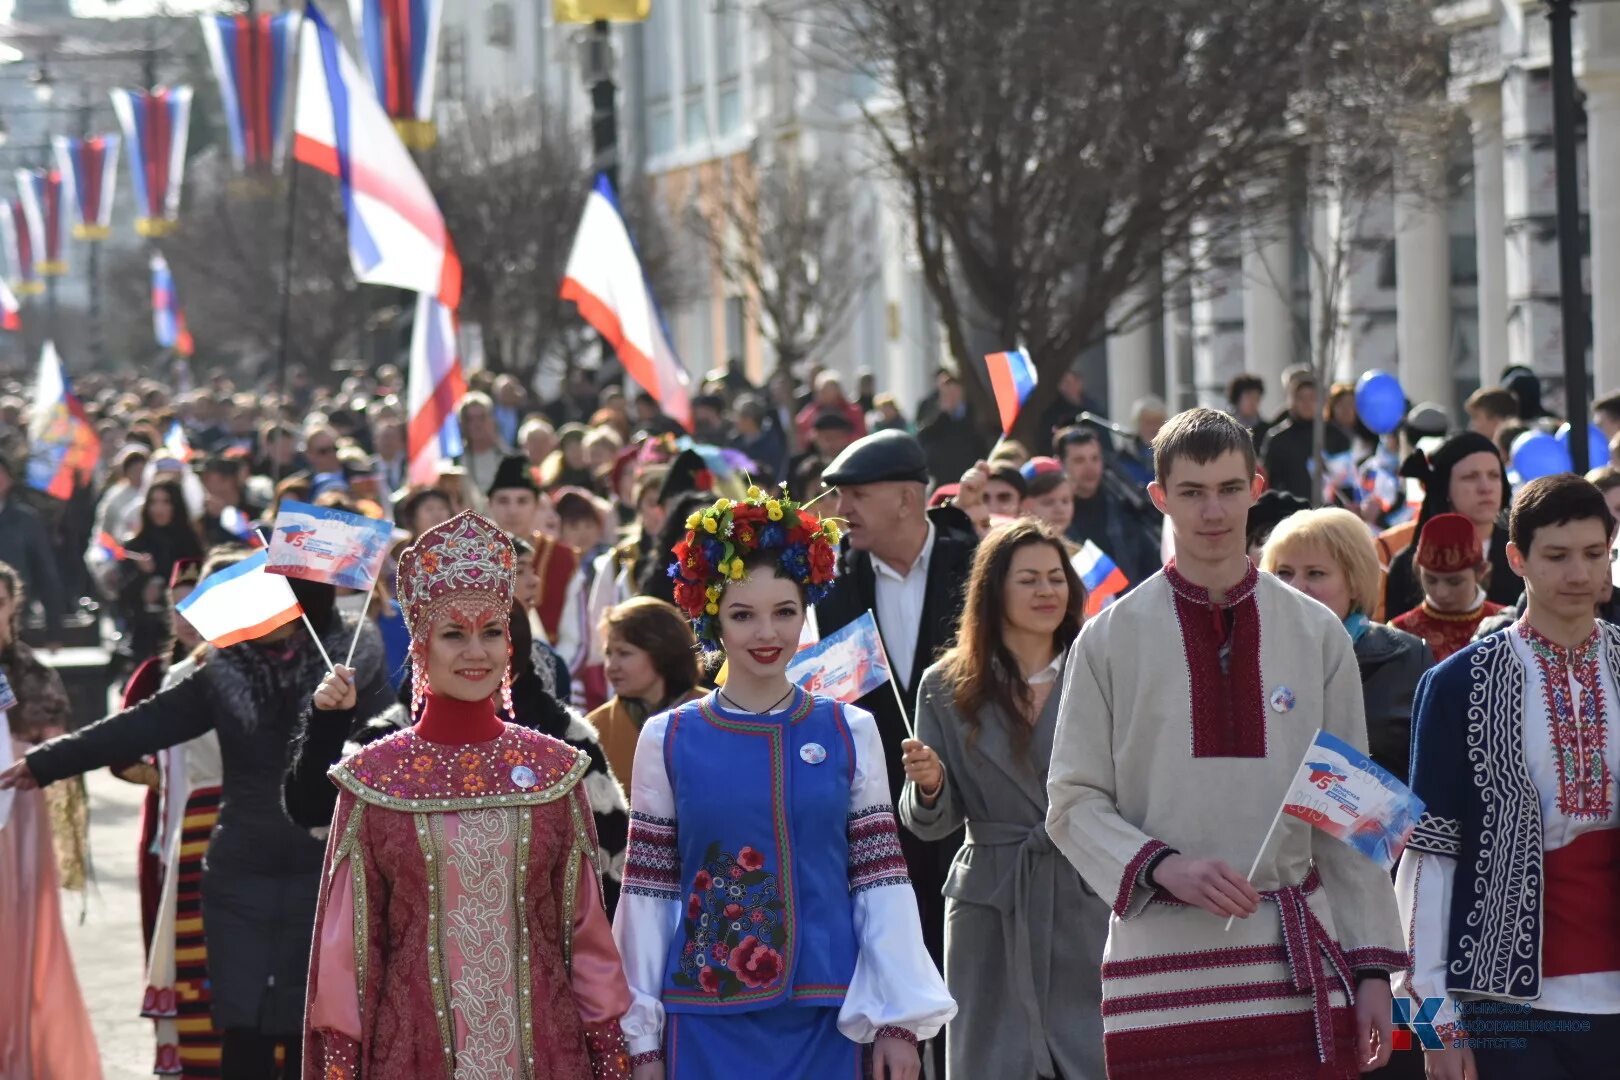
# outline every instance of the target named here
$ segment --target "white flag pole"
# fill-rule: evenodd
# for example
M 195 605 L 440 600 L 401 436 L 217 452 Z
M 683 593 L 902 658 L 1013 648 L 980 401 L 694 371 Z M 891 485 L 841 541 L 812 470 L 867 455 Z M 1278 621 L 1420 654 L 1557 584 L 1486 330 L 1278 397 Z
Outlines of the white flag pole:
M 1257 853 L 1246 878 L 1251 884 L 1279 823 L 1295 778 L 1298 774 L 1298 766 L 1295 773 L 1290 775 L 1289 790 L 1285 794 Z M 1300 765 L 1303 766 L 1322 731 L 1318 728 L 1300 761 Z M 1229 916 L 1223 931 L 1230 931 L 1236 916 Z
M 909 738 L 916 739 L 915 729 L 896 678 L 895 670 L 888 656 L 880 627 L 873 610 L 869 608 L 867 614 L 871 616 L 876 629 L 881 653 L 889 676 L 887 680 L 893 691 Z
M 345 666 L 352 667 L 353 656 L 366 619 L 369 607 L 376 590 L 377 579 L 374 578 L 366 595 L 366 602 L 360 609 L 354 634 L 345 659 Z M 380 567 L 378 575 L 380 577 L 381 569 Z

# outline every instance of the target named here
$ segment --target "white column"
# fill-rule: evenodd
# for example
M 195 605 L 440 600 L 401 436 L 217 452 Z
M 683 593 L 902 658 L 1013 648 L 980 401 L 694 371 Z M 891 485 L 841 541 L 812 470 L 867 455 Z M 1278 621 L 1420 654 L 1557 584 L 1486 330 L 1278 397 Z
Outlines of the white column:
M 1122 332 L 1111 334 L 1107 340 L 1107 362 L 1109 393 L 1109 417 L 1117 423 L 1126 423 L 1133 402 L 1152 393 L 1153 336 L 1152 327 L 1153 312 L 1149 304 L 1151 298 L 1147 291 L 1139 287 L 1128 292 L 1117 301 L 1115 309 L 1121 319 L 1131 319 Z
M 1500 85 L 1473 87 L 1467 103 L 1472 143 L 1476 234 L 1477 296 L 1479 327 L 1478 357 L 1480 365 L 1479 381 L 1482 386 L 1494 385 L 1508 362 L 1508 303 L 1504 149 L 1502 127 L 1502 97 Z
M 1395 199 L 1395 230 L 1397 297 L 1397 330 L 1399 377 L 1407 395 L 1413 402 L 1432 401 L 1454 412 L 1455 387 L 1451 367 L 1449 235 L 1444 207 L 1422 196 L 1398 193 Z
M 1282 372 L 1296 360 L 1297 350 L 1293 305 L 1293 277 L 1291 232 L 1285 209 L 1269 221 L 1251 222 L 1245 229 L 1242 265 L 1244 340 L 1247 370 L 1262 378 L 1266 388 L 1263 409 L 1267 414 L 1281 405 L 1280 382 Z
M 1620 291 L 1620 88 L 1620 74 L 1588 75 L 1581 84 L 1586 92 L 1587 132 L 1587 171 L 1589 187 L 1593 330 L 1593 371 L 1595 392 L 1598 397 L 1620 390 L 1620 310 L 1614 302 Z

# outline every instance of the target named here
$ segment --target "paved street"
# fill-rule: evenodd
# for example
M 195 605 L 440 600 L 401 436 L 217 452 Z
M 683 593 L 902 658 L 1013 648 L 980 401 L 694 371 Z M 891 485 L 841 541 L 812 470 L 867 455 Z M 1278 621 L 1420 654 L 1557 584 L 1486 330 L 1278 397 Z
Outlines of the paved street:
M 144 966 L 136 875 L 136 857 L 143 789 L 115 779 L 103 769 L 87 776 L 91 813 L 90 838 L 95 880 L 85 894 L 63 893 L 64 915 L 79 980 L 89 1008 L 103 1060 L 106 1080 L 133 1080 L 150 1077 L 153 1057 L 152 1022 L 138 1016 L 144 985 Z

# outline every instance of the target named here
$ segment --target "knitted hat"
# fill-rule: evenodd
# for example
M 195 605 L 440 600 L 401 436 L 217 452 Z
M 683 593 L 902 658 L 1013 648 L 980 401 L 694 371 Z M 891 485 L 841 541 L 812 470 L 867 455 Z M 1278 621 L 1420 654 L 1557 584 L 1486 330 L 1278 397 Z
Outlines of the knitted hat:
M 1447 574 L 1475 568 L 1485 561 L 1482 547 L 1474 524 L 1461 514 L 1448 512 L 1437 515 L 1429 520 L 1421 529 L 1415 555 L 1415 564 L 1434 573 Z

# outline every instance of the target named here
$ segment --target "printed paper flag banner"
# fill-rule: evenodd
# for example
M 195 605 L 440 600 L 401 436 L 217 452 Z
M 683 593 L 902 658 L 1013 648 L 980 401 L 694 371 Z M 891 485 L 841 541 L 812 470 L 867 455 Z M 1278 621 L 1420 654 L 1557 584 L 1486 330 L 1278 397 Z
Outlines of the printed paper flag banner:
M 1297 818 L 1341 840 L 1388 871 L 1393 868 L 1422 815 L 1425 805 L 1402 783 L 1360 751 L 1329 733 L 1319 731 L 1307 752 L 1284 801 L 1282 812 Z
M 294 502 L 283 502 L 273 525 L 268 552 L 268 572 L 360 591 L 371 589 L 392 542 L 392 524 L 339 510 Z
M 1012 350 L 988 355 L 986 361 L 1004 435 L 1011 433 L 1023 405 L 1036 386 L 1038 379 L 1036 369 L 1025 350 Z
M 1087 540 L 1073 558 L 1073 565 L 1087 592 L 1084 614 L 1088 618 L 1095 615 L 1125 591 L 1129 584 L 1128 579 L 1112 560 L 1091 541 Z
M 799 649 L 786 671 L 788 678 L 808 692 L 836 698 L 851 704 L 891 679 L 877 625 L 870 611 L 861 616 L 835 633 L 822 638 L 816 643 Z
M 286 578 L 267 573 L 267 553 L 261 550 L 248 558 L 204 578 L 190 595 L 175 607 L 205 640 L 220 648 L 261 637 L 299 617 L 302 611 Z

